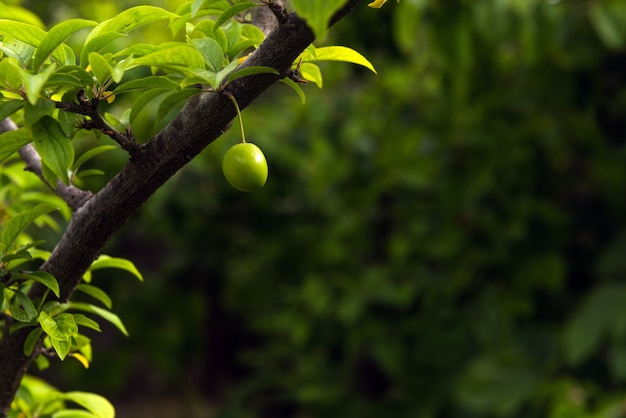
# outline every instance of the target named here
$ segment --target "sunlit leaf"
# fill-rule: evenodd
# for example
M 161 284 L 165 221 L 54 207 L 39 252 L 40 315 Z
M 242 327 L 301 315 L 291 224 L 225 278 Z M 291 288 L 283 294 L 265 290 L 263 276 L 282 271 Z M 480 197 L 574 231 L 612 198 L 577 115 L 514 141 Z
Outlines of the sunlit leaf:
M 62 313 L 53 317 L 44 311 L 39 313 L 39 322 L 42 328 L 52 339 L 61 340 L 67 340 L 69 339 L 78 333 L 78 327 L 72 314 L 66 313 Z
M 96 79 L 102 84 L 111 77 L 112 67 L 108 60 L 98 53 L 96 52 L 91 52 L 88 57 L 90 67 Z
M 51 28 L 44 38 L 42 40 L 33 57 L 33 68 L 38 70 L 57 47 L 63 43 L 66 39 L 74 33 L 87 27 L 94 26 L 98 23 L 92 20 L 76 19 L 69 19 L 58 24 Z
M 380 8 L 388 1 L 386 0 L 376 0 L 368 4 L 368 7 L 375 8 Z
M 37 47 L 46 36 L 46 32 L 40 28 L 31 24 L 22 22 L 4 19 L 0 19 L 0 36 L 13 38 L 26 43 L 35 47 Z
M 105 255 L 101 255 L 91 264 L 90 270 L 93 271 L 104 268 L 111 268 L 124 270 L 130 273 L 136 277 L 141 281 L 143 281 L 143 277 L 133 263 L 129 260 L 121 258 L 112 257 Z
M 303 62 L 320 61 L 342 61 L 357 64 L 366 67 L 376 74 L 376 71 L 371 63 L 362 55 L 356 51 L 350 48 L 341 46 L 331 46 L 327 47 L 320 47 L 315 49 L 315 56 L 312 56 L 310 53 L 306 52 L 301 55 Z
M 322 88 L 323 83 L 322 74 L 318 65 L 308 62 L 306 63 L 302 63 L 300 67 L 300 72 L 302 77 L 306 80 L 314 83 L 320 88 Z
M 113 405 L 108 400 L 101 396 L 96 394 L 83 392 L 68 392 L 63 394 L 64 399 L 75 403 L 91 412 L 95 418 L 115 418 L 115 411 Z
M 66 305 L 68 309 L 77 310 L 85 312 L 92 313 L 99 316 L 112 324 L 121 331 L 124 335 L 128 336 L 129 334 L 121 320 L 117 315 L 103 308 L 93 305 L 85 303 L 79 302 L 70 302 Z
M 25 72 L 20 66 L 18 59 L 14 58 L 5 58 L 0 61 L 0 87 L 3 87 L 9 90 L 18 91 L 21 87 L 23 83 L 23 75 Z
M 327 31 L 331 17 L 347 2 L 344 0 L 293 0 L 292 4 L 297 14 L 306 21 L 308 25 L 313 31 L 316 38 L 323 38 Z
M 86 357 L 79 353 L 75 352 L 71 353 L 69 353 L 69 356 L 74 358 L 82 364 L 84 368 L 88 369 L 89 367 L 89 361 Z
M 50 340 L 55 351 L 58 355 L 59 359 L 63 361 L 69 352 L 71 348 L 71 339 L 59 339 L 51 338 Z
M 99 288 L 95 286 L 82 283 L 77 286 L 76 290 L 80 291 L 88 295 L 101 302 L 106 308 L 111 309 L 112 305 L 111 299 L 104 291 Z
M 96 331 L 101 332 L 101 330 L 100 326 L 97 322 L 86 316 L 82 314 L 72 314 L 74 315 L 74 319 L 76 323 L 79 326 L 83 326 L 92 329 Z

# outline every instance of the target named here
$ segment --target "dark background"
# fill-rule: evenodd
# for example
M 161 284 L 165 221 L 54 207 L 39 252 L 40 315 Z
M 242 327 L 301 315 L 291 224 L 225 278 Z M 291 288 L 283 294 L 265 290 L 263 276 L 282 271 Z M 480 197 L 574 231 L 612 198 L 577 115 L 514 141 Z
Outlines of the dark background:
M 146 278 L 142 284 L 123 273 L 97 273 L 95 281 L 109 292 L 132 337 L 127 339 L 111 328 L 94 336 L 94 361 L 89 371 L 71 360 L 44 373 L 64 390 L 85 389 L 104 394 L 117 404 L 118 416 L 313 417 L 626 417 L 626 122 L 626 3 L 622 1 L 462 0 L 446 1 L 402 0 L 375 10 L 362 6 L 337 25 L 323 43 L 351 46 L 370 58 L 379 75 L 343 63 L 323 63 L 324 89 L 306 85 L 306 106 L 286 87 L 279 84 L 243 112 L 247 139 L 263 148 L 271 168 L 268 183 L 262 191 L 248 195 L 232 189 L 221 175 L 221 159 L 227 148 L 240 140 L 238 130 L 233 128 L 161 189 L 106 249 L 107 254 L 133 259 Z M 50 24 L 71 17 L 103 19 L 139 2 L 128 1 L 22 1 Z M 111 176 L 125 159 L 122 153 L 105 153 L 96 164 Z M 156 25 L 140 30 L 133 39 L 157 43 L 165 41 L 163 28 Z M 154 127 L 149 108 L 134 130 L 147 139 Z M 125 104 L 122 98 L 108 110 L 120 114 Z M 95 190 L 104 178 L 87 184 Z

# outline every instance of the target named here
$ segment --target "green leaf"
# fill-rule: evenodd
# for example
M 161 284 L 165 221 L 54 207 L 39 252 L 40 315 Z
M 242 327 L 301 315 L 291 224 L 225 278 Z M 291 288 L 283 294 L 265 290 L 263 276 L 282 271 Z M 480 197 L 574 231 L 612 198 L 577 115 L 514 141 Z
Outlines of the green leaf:
M 191 6 L 191 18 L 195 18 L 197 14 L 204 4 L 205 0 L 193 0 Z
M 112 32 L 128 33 L 130 31 L 145 25 L 161 20 L 180 17 L 178 15 L 158 7 L 145 5 L 140 6 L 136 6 L 121 12 L 114 17 L 101 23 L 99 26 L 99 33 Z
M 78 327 L 72 314 L 66 313 L 62 313 L 53 317 L 49 315 L 44 311 L 39 313 L 39 322 L 44 332 L 54 340 L 68 340 L 78 333 Z
M 31 280 L 41 284 L 49 289 L 54 293 L 57 298 L 60 297 L 60 291 L 59 286 L 57 281 L 52 274 L 41 270 L 28 273 L 19 273 L 14 276 L 22 279 Z
M 24 8 L 17 6 L 13 6 L 3 1 L 2 10 L 3 17 L 7 18 L 7 19 L 29 23 L 39 27 L 43 27 L 44 25 L 40 18 L 32 12 Z
M 43 333 L 43 328 L 37 327 L 31 331 L 27 337 L 24 344 L 24 353 L 27 357 L 31 355 L 36 345 Z
M 26 93 L 29 102 L 33 105 L 35 105 L 39 97 L 39 95 L 43 87 L 49 78 L 54 72 L 57 65 L 53 63 L 40 73 L 35 74 L 31 74 L 27 72 L 23 72 L 23 80 Z
M 32 138 L 30 133 L 27 129 L 23 128 L 18 129 L 0 134 L 0 163 L 10 157 L 13 153 L 17 152 L 20 148 L 26 145 L 32 141 Z
M 340 61 L 352 63 L 364 66 L 376 74 L 376 71 L 371 63 L 362 55 L 356 51 L 350 48 L 341 46 L 331 46 L 327 47 L 315 48 L 315 56 L 306 51 L 302 55 L 302 62 L 321 61 Z
M 98 323 L 90 318 L 82 314 L 73 314 L 75 322 L 76 322 L 78 326 L 83 326 L 92 329 L 96 331 L 101 332 L 101 329 Z
M 22 100 L 13 99 L 4 100 L 0 101 L 0 120 L 3 120 L 16 112 L 23 107 L 25 102 Z
M 92 75 L 84 69 L 76 65 L 65 65 L 58 68 L 49 78 L 46 86 L 51 87 L 67 88 L 76 87 L 84 88 L 93 85 L 94 81 Z
M 155 119 L 157 123 L 164 119 L 172 110 L 178 107 L 182 107 L 191 96 L 201 93 L 201 90 L 194 88 L 188 88 L 171 94 L 164 98 L 159 105 Z
M 103 308 L 98 307 L 90 304 L 78 302 L 69 302 L 66 306 L 70 309 L 77 310 L 85 312 L 92 313 L 99 316 L 112 324 L 118 328 L 124 335 L 128 336 L 129 334 L 121 320 L 117 315 Z
M 113 68 L 112 67 L 108 60 L 98 53 L 96 52 L 90 52 L 88 58 L 89 64 L 94 75 L 100 84 L 104 84 L 111 76 Z
M 23 75 L 25 72 L 20 66 L 19 61 L 15 58 L 8 57 L 0 60 L 0 86 L 5 88 L 9 90 L 16 91 L 20 90 L 23 83 Z
M 103 22 L 94 28 L 88 36 L 81 52 L 81 66 L 86 67 L 87 58 L 91 52 L 98 52 L 105 46 L 112 41 L 141 26 L 161 20 L 178 17 L 178 15 L 167 11 L 159 7 L 143 5 L 130 8 Z
M 258 6 L 257 4 L 249 2 L 242 3 L 236 4 L 226 10 L 219 16 L 215 22 L 215 28 L 218 28 L 228 20 L 237 14 L 241 13 L 241 12 L 250 8 Z
M 34 105 L 29 102 L 25 102 L 24 111 L 24 124 L 27 126 L 31 126 L 46 115 L 52 116 L 55 109 L 55 106 L 53 102 L 49 100 L 38 100 Z
M 46 369 L 50 366 L 50 362 L 47 357 L 42 354 L 39 354 L 35 359 L 35 363 L 37 367 L 37 369 L 41 371 Z
M 4 245 L 5 251 L 8 251 L 21 232 L 37 218 L 42 215 L 49 213 L 57 209 L 49 204 L 41 204 L 36 206 L 33 210 L 26 212 L 19 213 L 11 218 L 2 231 L 0 238 L 0 242 Z
M 91 20 L 77 19 L 70 19 L 60 23 L 51 28 L 47 34 L 41 41 L 33 57 L 33 68 L 38 71 L 43 64 L 57 47 L 64 42 L 68 37 L 84 28 L 97 25 L 97 22 Z
M 71 170 L 75 172 L 86 162 L 97 155 L 112 150 L 116 149 L 116 147 L 112 145 L 104 145 L 92 148 L 83 153 L 72 165 Z
M 230 74 L 233 72 L 238 65 L 238 60 L 233 60 L 225 67 L 215 75 L 214 86 L 212 87 L 217 88 L 222 85 L 223 80 Z
M 247 39 L 238 42 L 228 49 L 228 56 L 230 57 L 234 57 L 238 55 L 240 53 L 249 48 L 258 46 L 258 45 L 255 41 Z
M 16 59 L 20 64 L 21 68 L 26 68 L 30 62 L 34 52 L 36 48 L 26 43 L 16 39 L 5 37 L 0 45 L 0 52 L 3 52 L 3 55 Z
M 46 35 L 46 32 L 40 28 L 31 24 L 22 22 L 4 19 L 0 19 L 0 36 L 13 38 L 33 46 L 38 47 Z
M 280 80 L 280 83 L 281 82 L 287 85 L 293 89 L 300 98 L 303 104 L 305 104 L 306 100 L 305 94 L 299 84 L 290 79 L 286 78 Z
M 112 305 L 111 299 L 104 291 L 99 288 L 95 286 L 81 283 L 77 287 L 76 289 L 88 295 L 101 302 L 106 308 L 111 309 Z
M 28 251 L 24 250 L 20 250 L 15 253 L 6 255 L 7 256 L 2 257 L 2 262 L 5 266 L 11 262 L 14 261 L 19 260 L 28 261 L 32 261 L 32 257 Z M 19 274 L 14 274 L 13 277 L 19 277 Z M 13 268 L 13 266 L 10 267 Z
M 34 305 L 27 295 L 19 290 L 15 292 L 15 299 L 10 307 L 10 311 L 13 317 L 17 320 L 21 322 L 25 322 L 29 323 L 33 321 L 37 316 L 37 311 Z
M 258 74 L 270 74 L 279 75 L 278 71 L 272 67 L 264 66 L 250 66 L 233 72 L 228 75 L 227 82 L 229 83 L 237 79 L 251 75 Z
M 223 68 L 225 59 L 223 50 L 220 45 L 215 39 L 208 37 L 205 38 L 193 39 L 192 38 L 191 43 L 201 55 L 206 63 L 212 70 L 217 72 Z
M 308 26 L 313 30 L 316 38 L 324 38 L 332 16 L 346 3 L 346 0 L 293 0 L 292 3 L 296 13 L 307 22 Z
M 50 340 L 54 349 L 61 361 L 63 361 L 69 352 L 71 348 L 71 339 L 57 339 L 51 338 Z
M 79 124 L 82 119 L 82 116 L 74 113 L 69 112 L 59 111 L 57 118 L 57 120 L 63 132 L 66 137 L 70 137 Z
M 315 83 L 321 89 L 323 85 L 323 81 L 321 72 L 319 66 L 309 62 L 300 64 L 300 72 L 302 77 L 306 80 Z
M 164 76 L 149 76 L 143 78 L 132 80 L 121 84 L 113 90 L 113 94 L 117 94 L 130 91 L 137 90 L 148 89 L 152 90 L 156 89 L 161 90 L 171 90 L 176 91 L 181 89 L 178 83 Z
M 591 2 L 589 9 L 589 16 L 594 28 L 602 42 L 609 48 L 613 50 L 618 50 L 624 47 L 626 43 L 626 30 L 623 23 L 626 22 L 626 4 L 621 0 L 607 0 L 605 1 L 597 1 Z
M 53 414 L 51 418 L 96 418 L 93 414 L 89 412 L 84 410 L 74 409 L 63 409 Z
M 80 54 L 80 65 L 82 68 L 86 68 L 89 62 L 88 57 L 90 53 L 94 52 L 98 52 L 108 44 L 114 40 L 124 36 L 124 33 L 115 32 L 105 32 L 103 34 L 91 37 L 91 36 L 87 39 Z M 92 33 L 93 34 L 98 27 L 96 27 Z
M 564 357 L 571 365 L 577 365 L 588 358 L 610 334 L 616 318 L 622 318 L 626 312 L 626 285 L 619 283 L 608 283 L 599 286 L 589 293 L 580 307 L 575 311 L 565 329 L 564 336 Z
M 143 277 L 132 262 L 126 259 L 120 258 L 111 257 L 106 255 L 101 255 L 91 264 L 90 270 L 93 271 L 104 268 L 114 268 L 124 270 L 130 273 L 136 277 L 141 281 L 143 281 Z
M 83 392 L 68 392 L 62 395 L 65 400 L 73 402 L 81 406 L 90 412 L 97 418 L 115 418 L 115 411 L 113 405 L 108 400 L 101 396 L 96 394 Z
M 215 22 L 208 19 L 198 22 L 188 34 L 188 39 L 194 38 L 199 38 L 210 37 L 217 41 L 223 51 L 227 50 L 229 45 L 229 41 L 225 32 L 222 28 L 215 27 Z M 234 25 L 230 26 L 233 27 Z
M 147 105 L 159 96 L 164 94 L 164 90 L 160 90 L 149 90 L 143 93 L 133 101 L 129 120 L 131 124 L 132 124 L 141 111 L 145 109 Z
M 59 178 L 66 184 L 69 184 L 68 170 L 72 163 L 74 158 L 74 149 L 69 138 L 66 137 L 59 123 L 53 117 L 45 116 L 32 127 L 33 143 L 41 157 L 44 164 Z
M 195 48 L 190 45 L 184 44 L 179 44 L 179 45 L 160 50 L 156 52 L 134 59 L 134 65 L 140 65 L 160 67 L 173 67 L 183 69 L 195 69 L 204 68 L 205 62 L 203 57 Z

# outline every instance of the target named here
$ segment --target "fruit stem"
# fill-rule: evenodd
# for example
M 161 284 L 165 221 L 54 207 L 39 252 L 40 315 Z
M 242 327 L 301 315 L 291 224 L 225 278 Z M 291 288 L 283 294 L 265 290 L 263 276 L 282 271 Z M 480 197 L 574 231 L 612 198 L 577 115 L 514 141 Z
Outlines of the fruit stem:
M 232 101 L 235 107 L 239 120 L 240 127 L 241 131 L 242 141 L 244 143 L 246 143 L 244 130 L 242 118 L 240 109 L 237 102 L 235 98 L 232 94 L 228 94 L 229 99 Z

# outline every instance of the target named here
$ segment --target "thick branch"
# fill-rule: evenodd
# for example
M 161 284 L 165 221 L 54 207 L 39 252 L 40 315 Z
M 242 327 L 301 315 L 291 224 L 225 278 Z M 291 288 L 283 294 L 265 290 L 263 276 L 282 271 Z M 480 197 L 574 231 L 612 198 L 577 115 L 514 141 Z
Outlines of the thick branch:
M 283 24 L 287 17 L 285 9 L 285 0 L 270 0 L 265 2 L 267 6 L 253 8 L 252 23 L 260 29 L 261 29 L 266 36 L 274 30 L 279 23 Z
M 42 269 L 54 275 L 60 283 L 62 302 L 69 299 L 84 273 L 109 239 L 146 201 L 163 183 L 223 133 L 229 126 L 236 113 L 233 105 L 225 94 L 233 94 L 241 108 L 245 107 L 281 77 L 269 74 L 259 74 L 235 80 L 226 87 L 224 94 L 202 93 L 192 97 L 184 108 L 168 126 L 142 147 L 132 160 L 102 189 L 77 210 L 68 228 Z M 282 76 L 286 75 L 295 59 L 314 39 L 313 33 L 303 20 L 290 13 L 285 23 L 278 26 L 245 62 L 243 66 L 260 65 L 274 67 Z M 9 335 L 5 335 L 0 343 L 0 418 L 7 412 L 20 380 L 33 358 L 24 356 L 22 347 L 28 331 L 21 330 Z M 337 21 L 348 13 L 361 0 L 349 0 L 346 6 L 339 11 L 333 21 Z
M 30 171 L 37 175 L 40 179 L 68 204 L 68 205 L 74 212 L 87 200 L 92 196 L 91 192 L 82 190 L 72 185 L 66 185 L 59 179 L 55 187 L 49 184 L 44 177 L 42 171 L 41 159 L 39 155 L 32 144 L 28 144 L 19 150 L 20 156 L 25 163 L 25 170 Z M 5 118 L 0 124 L 0 133 L 18 129 L 14 122 L 9 118 Z

